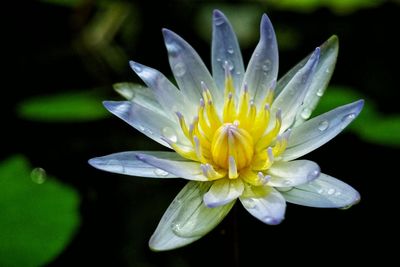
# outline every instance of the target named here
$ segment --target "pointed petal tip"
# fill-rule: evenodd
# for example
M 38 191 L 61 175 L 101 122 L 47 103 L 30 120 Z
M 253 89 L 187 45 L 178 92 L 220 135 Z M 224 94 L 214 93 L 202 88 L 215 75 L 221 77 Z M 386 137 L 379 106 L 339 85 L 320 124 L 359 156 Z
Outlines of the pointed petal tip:
M 93 167 L 97 168 L 98 159 L 96 158 L 92 158 L 88 160 L 88 164 L 92 166 Z
M 216 19 L 223 18 L 225 17 L 224 13 L 217 9 L 214 9 L 213 12 L 213 18 Z

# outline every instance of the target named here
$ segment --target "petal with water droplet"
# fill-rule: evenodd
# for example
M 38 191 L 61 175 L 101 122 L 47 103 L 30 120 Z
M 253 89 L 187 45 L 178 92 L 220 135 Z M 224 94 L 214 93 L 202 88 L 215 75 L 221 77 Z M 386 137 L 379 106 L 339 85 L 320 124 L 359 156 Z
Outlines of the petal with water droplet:
M 242 57 L 237 38 L 228 20 L 223 13 L 218 10 L 214 10 L 213 15 L 213 26 L 212 49 L 212 69 L 213 77 L 219 89 L 223 91 L 225 87 L 225 78 L 224 61 L 231 62 L 232 66 L 232 79 L 237 92 L 238 92 L 242 83 L 244 72 L 244 66 Z
M 188 103 L 197 104 L 202 94 L 202 82 L 209 89 L 213 97 L 214 103 L 221 109 L 223 102 L 223 92 L 218 90 L 212 77 L 201 59 L 194 49 L 183 39 L 172 31 L 165 29 L 163 29 L 164 40 L 168 51 L 169 61 L 175 78 L 181 91 Z
M 295 187 L 288 191 L 282 193 L 285 198 L 288 202 L 305 206 L 325 208 L 340 208 L 349 206 L 357 203 L 360 199 L 359 193 L 349 185 L 333 177 L 321 173 L 319 178 L 307 184 Z
M 242 90 L 247 85 L 249 91 L 256 104 L 258 105 L 263 101 L 268 89 L 276 82 L 278 71 L 278 48 L 275 33 L 272 25 L 268 17 L 264 14 L 261 21 L 260 30 L 260 40 L 249 62 L 244 76 Z
M 240 200 L 249 213 L 258 219 L 267 224 L 274 225 L 279 224 L 284 218 L 285 211 L 286 207 L 286 202 L 282 195 L 278 191 L 271 187 L 270 187 L 268 193 L 263 197 L 241 197 Z
M 287 84 L 280 94 L 276 98 L 273 103 L 271 109 L 272 113 L 275 114 L 280 108 L 282 111 L 282 124 L 280 132 L 282 133 L 291 126 L 296 118 L 297 114 L 302 111 L 301 106 L 306 95 L 312 80 L 314 76 L 316 67 L 319 61 L 319 56 L 320 52 L 319 48 L 317 48 L 304 66 L 299 70 L 297 72 Z
M 297 186 L 311 181 L 319 177 L 320 172 L 320 168 L 315 162 L 306 160 L 295 160 L 297 161 L 283 162 L 275 162 L 268 171 L 268 174 L 271 175 L 271 179 L 268 184 L 275 187 L 280 187 Z
M 169 145 L 161 138 L 163 137 L 162 128 L 169 127 L 173 129 L 179 129 L 179 125 L 178 122 L 172 120 L 164 115 L 149 109 L 135 102 L 129 101 L 104 101 L 103 103 L 106 108 L 112 113 L 118 117 L 123 120 L 136 129 L 157 142 L 169 148 Z M 184 138 L 182 132 L 177 130 L 177 134 L 181 134 L 178 136 L 178 140 L 184 144 L 188 142 L 186 138 Z
M 360 100 L 337 108 L 305 122 L 293 128 L 288 143 L 288 147 L 281 156 L 283 160 L 287 161 L 298 158 L 310 152 L 324 144 L 333 138 L 343 130 L 361 111 L 364 101 Z M 325 123 L 327 127 L 323 125 L 323 130 L 321 130 L 321 123 Z
M 213 182 L 213 184 L 208 192 L 204 195 L 203 199 L 206 206 L 212 208 L 219 206 L 224 205 L 234 200 L 239 197 L 242 193 L 244 189 L 244 185 L 241 179 L 221 179 Z
M 161 159 L 165 159 L 177 161 L 184 161 L 184 159 L 174 152 L 154 151 L 131 151 L 127 152 L 121 152 L 108 155 L 100 157 L 93 158 L 89 160 L 89 164 L 98 169 L 114 173 L 143 177 L 156 178 L 176 178 L 180 176 L 169 173 L 164 170 L 155 168 L 153 165 L 148 164 L 143 161 L 138 159 L 136 155 L 145 153 L 148 155 L 154 156 Z
M 182 158 L 178 158 L 178 160 L 166 158 L 159 157 L 155 155 L 150 154 L 146 152 L 141 152 L 136 154 L 136 158 L 141 161 L 156 168 L 159 168 L 175 176 L 183 178 L 188 180 L 203 181 L 208 181 L 208 178 L 204 176 L 201 167 L 201 163 L 193 161 Z
M 206 207 L 203 202 L 203 196 L 209 189 L 212 183 L 196 182 L 189 182 L 179 193 L 167 209 L 157 227 L 148 244 L 152 250 L 159 251 L 174 249 L 191 243 L 205 235 L 219 224 L 233 206 L 234 201 L 226 205 L 213 208 Z
M 175 112 L 179 111 L 185 114 L 189 113 L 191 118 L 195 115 L 196 111 L 193 105 L 187 105 L 180 91 L 161 73 L 157 70 L 135 62 L 130 60 L 130 66 L 136 73 L 146 84 L 151 90 L 158 102 L 164 110 L 164 114 L 168 116 L 173 119 L 175 119 Z

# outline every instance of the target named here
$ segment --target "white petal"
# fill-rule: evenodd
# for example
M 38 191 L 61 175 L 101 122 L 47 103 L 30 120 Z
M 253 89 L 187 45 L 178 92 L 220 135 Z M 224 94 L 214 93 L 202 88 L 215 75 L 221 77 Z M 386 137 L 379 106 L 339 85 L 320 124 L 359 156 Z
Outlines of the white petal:
M 187 106 L 180 91 L 161 73 L 154 69 L 132 61 L 130 61 L 130 66 L 136 73 L 146 84 L 151 90 L 158 102 L 163 108 L 165 114 L 174 120 L 176 117 L 175 113 L 179 111 L 186 115 L 189 111 L 190 118 L 194 116 L 196 110 L 195 110 L 193 105 L 189 105 Z
M 184 178 L 189 180 L 204 181 L 208 181 L 208 178 L 203 175 L 203 172 L 200 166 L 201 164 L 197 162 L 187 160 L 183 158 L 175 159 L 165 158 L 159 157 L 150 153 L 144 152 L 140 152 L 142 153 L 137 153 L 136 158 L 141 161 L 145 163 L 155 167 L 161 169 L 178 177 Z
M 158 178 L 177 178 L 178 176 L 172 174 L 148 164 L 142 161 L 137 159 L 137 155 L 143 153 L 165 159 L 176 160 L 183 160 L 178 154 L 174 152 L 154 151 L 130 151 L 128 152 L 124 152 L 116 153 L 100 157 L 93 158 L 89 160 L 89 164 L 98 169 L 114 173 L 143 177 Z
M 303 101 L 314 75 L 316 66 L 319 60 L 319 48 L 317 48 L 304 67 L 299 70 L 287 84 L 280 94 L 276 98 L 273 103 L 271 109 L 272 113 L 275 114 L 279 109 L 282 110 L 282 124 L 280 132 L 282 133 L 292 125 L 295 119 L 299 109 Z M 274 124 L 273 120 L 271 123 Z
M 257 105 L 262 102 L 268 89 L 272 87 L 276 81 L 278 70 L 278 48 L 275 33 L 272 25 L 268 17 L 264 14 L 261 21 L 260 30 L 260 40 L 248 64 L 245 75 L 242 88 L 247 85 L 250 94 Z
M 164 38 L 169 57 L 169 62 L 175 78 L 181 91 L 188 102 L 197 106 L 201 97 L 203 89 L 202 82 L 209 89 L 213 97 L 214 102 L 220 109 L 223 103 L 223 92 L 217 88 L 209 72 L 201 59 L 194 49 L 184 40 L 181 37 L 169 30 L 163 29 Z
M 165 146 L 170 147 L 162 138 L 164 136 L 170 139 L 180 142 L 186 142 L 186 138 L 182 137 L 182 133 L 178 128 L 177 122 L 172 121 L 167 117 L 148 108 L 131 101 L 104 101 L 103 103 L 106 108 L 112 113 L 126 122 L 142 133 L 159 143 Z M 167 137 L 164 132 L 169 132 Z
M 298 158 L 310 152 L 324 144 L 333 138 L 339 133 L 358 116 L 363 106 L 363 100 L 360 100 L 337 108 L 307 121 L 292 129 L 291 135 L 288 142 L 288 147 L 281 156 L 284 161 L 287 161 Z
M 204 205 L 203 200 L 203 195 L 209 188 L 212 183 L 196 182 L 189 182 L 176 197 L 167 209 L 150 240 L 149 245 L 151 249 L 158 251 L 174 249 L 191 243 L 205 235 L 215 227 L 223 219 L 233 206 L 234 201 L 226 205 L 214 208 L 209 208 Z
M 243 60 L 237 38 L 233 30 L 231 25 L 223 13 L 218 10 L 214 10 L 213 17 L 213 26 L 212 49 L 212 67 L 213 77 L 219 89 L 223 91 L 225 87 L 225 73 L 224 64 L 227 62 L 232 75 L 234 87 L 239 91 L 244 75 L 244 69 Z
M 282 193 L 285 198 L 288 202 L 305 206 L 325 208 L 343 208 L 355 204 L 360 201 L 360 196 L 358 192 L 350 186 L 339 180 L 330 176 L 321 173 L 319 178 L 307 184 L 295 187 L 288 191 Z
M 318 63 L 316 67 L 315 73 L 301 107 L 299 110 L 296 120 L 296 125 L 301 124 L 310 117 L 312 112 L 317 105 L 322 95 L 323 95 L 332 75 L 334 70 L 337 56 L 338 52 L 338 40 L 336 36 L 332 36 L 320 47 L 321 51 L 320 58 Z
M 244 189 L 244 185 L 241 179 L 222 179 L 214 181 L 209 191 L 205 194 L 203 199 L 206 206 L 212 208 L 223 205 L 227 204 L 232 201 L 239 197 L 242 193 Z
M 268 173 L 271 177 L 271 178 L 268 184 L 275 187 L 288 187 L 300 185 L 311 181 L 317 178 L 320 174 L 320 168 L 315 162 L 306 160 L 295 160 L 297 161 L 283 162 L 275 162 L 268 171 Z
M 165 113 L 163 109 L 159 103 L 150 89 L 142 86 L 138 84 L 125 82 L 113 84 L 114 89 L 122 96 L 128 100 L 140 105 L 157 113 L 161 114 Z
M 286 207 L 286 202 L 282 195 L 278 191 L 271 187 L 270 190 L 271 190 L 265 197 L 259 198 L 254 197 L 244 198 L 240 198 L 240 200 L 245 208 L 246 208 L 248 212 L 258 219 L 267 224 L 274 225 L 279 224 L 284 218 L 285 211 Z

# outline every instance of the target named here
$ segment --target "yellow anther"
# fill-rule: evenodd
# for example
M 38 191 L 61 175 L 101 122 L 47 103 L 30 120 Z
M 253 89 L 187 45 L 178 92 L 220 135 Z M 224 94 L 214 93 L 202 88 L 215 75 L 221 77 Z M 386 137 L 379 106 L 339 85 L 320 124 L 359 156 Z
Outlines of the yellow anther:
M 282 121 L 281 114 L 281 110 L 278 110 L 277 114 L 276 112 L 276 118 L 274 128 L 269 132 L 265 135 L 260 138 L 256 145 L 257 148 L 256 149 L 257 151 L 261 151 L 263 150 L 270 145 L 273 140 L 275 140 L 276 137 L 279 133 L 281 127 Z

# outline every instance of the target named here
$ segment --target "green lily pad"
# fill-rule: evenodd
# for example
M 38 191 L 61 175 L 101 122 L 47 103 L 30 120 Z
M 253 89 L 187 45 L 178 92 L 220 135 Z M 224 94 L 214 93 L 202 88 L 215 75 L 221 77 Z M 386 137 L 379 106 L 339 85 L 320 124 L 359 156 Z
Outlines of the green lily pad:
M 26 267 L 41 266 L 49 262 L 59 255 L 70 241 L 79 224 L 79 198 L 77 192 L 70 187 L 63 184 L 51 177 L 46 177 L 45 171 L 41 168 L 31 169 L 26 158 L 20 155 L 15 155 L 0 163 L 0 266 L 15 267 L 22 266 Z
M 109 114 L 101 104 L 103 99 L 94 92 L 78 91 L 76 92 L 69 92 L 46 96 L 40 96 L 28 99 L 22 102 L 18 107 L 18 114 L 23 118 L 37 121 L 56 122 L 69 122 L 90 121 L 104 118 L 108 116 Z

